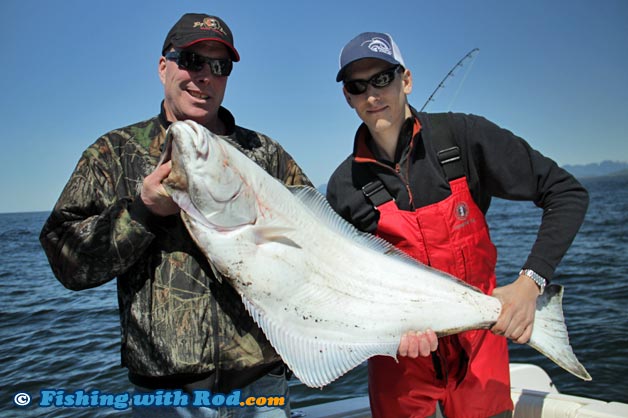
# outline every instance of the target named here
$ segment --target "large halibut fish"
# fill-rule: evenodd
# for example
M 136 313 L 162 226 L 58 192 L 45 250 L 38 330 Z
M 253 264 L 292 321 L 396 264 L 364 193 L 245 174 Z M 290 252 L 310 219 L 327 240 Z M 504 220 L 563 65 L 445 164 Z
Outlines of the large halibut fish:
M 484 294 L 456 278 L 418 263 L 381 239 L 359 231 L 336 214 L 322 195 L 312 188 L 288 189 L 230 144 L 192 121 L 173 123 L 168 132 L 169 149 L 163 159 L 172 159 L 172 172 L 163 184 L 182 210 L 181 216 L 191 235 L 217 272 L 228 280 L 241 296 L 246 307 L 284 361 L 301 381 L 312 388 L 325 386 L 374 355 L 396 356 L 401 335 L 407 331 L 432 328 L 439 337 L 467 330 L 490 328 L 497 320 L 501 307 L 499 300 Z M 585 380 L 592 379 L 571 350 L 562 311 L 562 286 L 550 285 L 538 300 L 534 328 L 529 344 L 571 373 Z

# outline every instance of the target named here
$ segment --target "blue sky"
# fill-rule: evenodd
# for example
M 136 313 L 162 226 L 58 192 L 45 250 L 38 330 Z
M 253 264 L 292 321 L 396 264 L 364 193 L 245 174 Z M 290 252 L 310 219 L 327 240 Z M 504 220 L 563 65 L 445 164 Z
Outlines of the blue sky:
M 391 32 L 415 78 L 410 103 L 419 109 L 450 68 L 472 48 L 480 49 L 468 72 L 469 63 L 455 74 L 428 107 L 427 111 L 456 111 L 482 115 L 526 139 L 534 147 L 563 165 L 606 161 L 628 161 L 628 141 L 624 124 L 628 116 L 628 3 L 624 0 L 563 0 L 553 1 L 455 0 L 319 1 L 238 0 L 217 2 L 185 0 L 128 1 L 40 0 L 1 0 L 0 5 L 0 32 L 3 42 L 0 82 L 2 118 L 0 180 L 1 189 L 0 212 L 50 211 L 84 149 L 109 130 L 149 118 L 158 112 L 163 90 L 157 75 L 157 64 L 165 33 L 184 12 L 205 12 L 222 17 L 232 29 L 242 60 L 236 64 L 228 84 L 224 105 L 234 113 L 237 124 L 266 133 L 283 144 L 317 185 L 324 184 L 335 167 L 349 154 L 359 120 L 345 102 L 335 78 L 340 48 L 352 37 L 363 31 Z

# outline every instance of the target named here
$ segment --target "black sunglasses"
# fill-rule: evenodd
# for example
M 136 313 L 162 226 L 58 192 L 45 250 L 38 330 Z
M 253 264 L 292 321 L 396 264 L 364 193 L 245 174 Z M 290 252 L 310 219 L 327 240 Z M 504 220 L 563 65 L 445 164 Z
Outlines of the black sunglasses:
M 400 64 L 393 67 L 373 75 L 369 80 L 363 80 L 359 79 L 346 81 L 343 84 L 348 93 L 354 95 L 358 95 L 366 92 L 368 84 L 369 84 L 376 88 L 383 88 L 389 85 L 394 81 L 396 72 L 402 68 Z
M 233 66 L 232 60 L 228 59 L 221 59 L 209 58 L 188 50 L 183 50 L 179 51 L 170 51 L 165 56 L 166 60 L 175 61 L 180 68 L 188 71 L 197 72 L 202 70 L 205 63 L 208 64 L 213 75 L 218 76 L 229 76 L 232 70 Z

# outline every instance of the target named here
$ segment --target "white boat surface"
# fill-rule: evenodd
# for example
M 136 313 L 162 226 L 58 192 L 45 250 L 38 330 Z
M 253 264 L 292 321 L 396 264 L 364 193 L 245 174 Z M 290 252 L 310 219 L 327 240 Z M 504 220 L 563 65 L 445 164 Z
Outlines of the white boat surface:
M 511 395 L 515 408 L 513 418 L 628 418 L 628 403 L 610 402 L 559 393 L 548 374 L 540 367 L 532 364 L 522 363 L 512 363 L 510 367 L 511 375 Z M 362 396 L 294 409 L 292 413 L 293 418 L 371 418 L 368 396 Z

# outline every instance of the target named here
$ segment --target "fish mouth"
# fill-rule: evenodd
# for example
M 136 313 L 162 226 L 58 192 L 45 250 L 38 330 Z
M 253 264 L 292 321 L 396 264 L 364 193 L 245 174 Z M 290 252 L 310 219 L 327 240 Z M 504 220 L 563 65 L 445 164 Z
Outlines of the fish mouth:
M 160 157 L 158 165 L 160 165 L 167 162 L 171 160 L 172 156 L 172 143 L 173 141 L 172 136 L 172 132 L 168 131 L 163 145 L 162 146 L 162 153 Z
M 167 129 L 165 137 L 164 142 L 161 146 L 162 148 L 162 152 L 158 164 L 160 165 L 169 161 L 172 159 L 173 150 L 175 139 L 175 134 L 173 128 L 176 122 L 175 122 Z
M 176 161 L 172 159 L 173 153 L 176 152 L 175 147 L 176 147 L 174 135 L 169 129 L 166 135 L 162 153 L 159 160 L 158 167 L 171 161 L 173 162 L 170 173 L 166 178 L 162 180 L 162 184 L 170 195 L 177 190 L 186 190 L 188 183 L 187 174 L 183 168 Z

